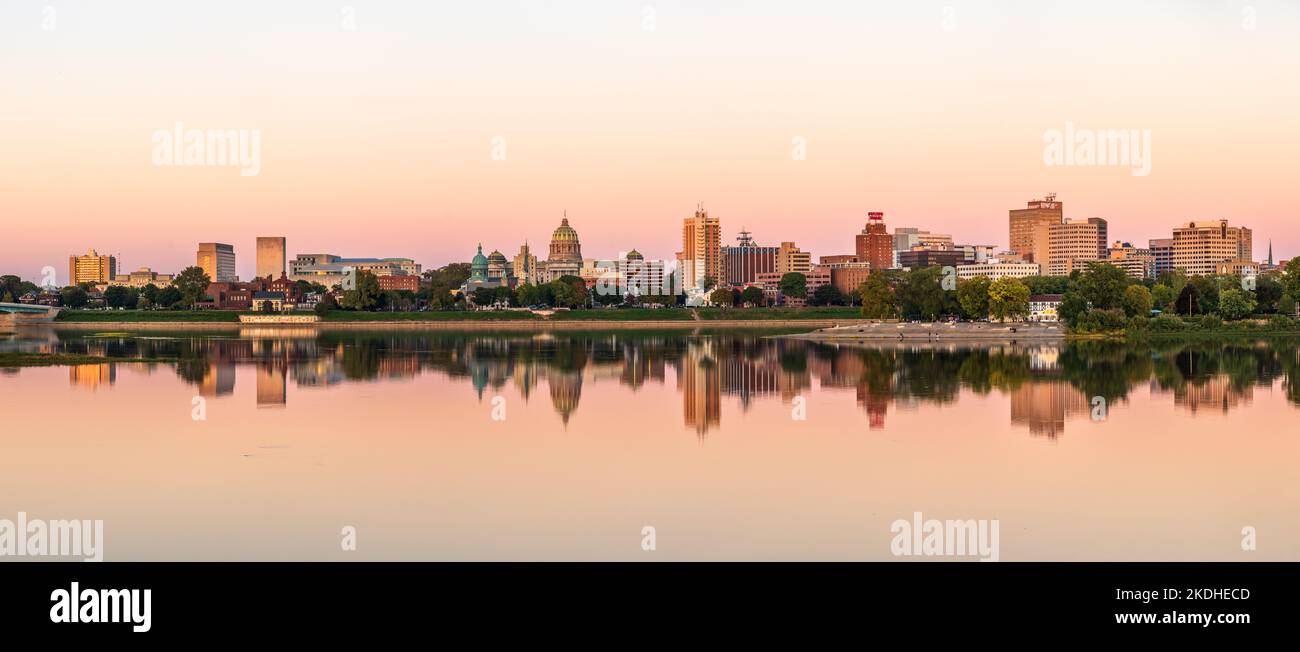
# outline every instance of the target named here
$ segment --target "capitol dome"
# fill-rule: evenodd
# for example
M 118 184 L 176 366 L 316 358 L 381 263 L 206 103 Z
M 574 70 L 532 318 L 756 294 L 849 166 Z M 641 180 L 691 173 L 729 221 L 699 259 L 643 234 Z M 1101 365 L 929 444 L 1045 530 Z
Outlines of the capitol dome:
M 554 230 L 550 244 L 548 262 L 557 263 L 573 263 L 580 266 L 582 261 L 579 238 L 578 233 L 568 224 L 567 215 L 562 218 L 561 225 Z
M 644 260 L 644 256 L 637 251 L 638 250 L 633 249 L 627 253 L 625 259 L 629 261 L 640 261 Z
M 494 250 L 487 258 L 487 262 L 489 266 L 496 265 L 503 265 L 507 264 L 507 258 L 498 250 Z

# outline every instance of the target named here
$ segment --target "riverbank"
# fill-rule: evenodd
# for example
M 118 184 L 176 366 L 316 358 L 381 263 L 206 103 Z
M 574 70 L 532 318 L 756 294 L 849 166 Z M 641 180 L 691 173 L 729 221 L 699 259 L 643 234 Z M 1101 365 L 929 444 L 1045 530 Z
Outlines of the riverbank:
M 255 325 L 260 330 L 271 331 L 277 328 L 325 331 L 500 331 L 523 332 L 613 330 L 774 329 L 812 329 L 832 327 L 866 322 L 862 320 L 829 319 L 769 320 L 752 319 L 744 320 L 713 319 L 709 320 L 540 320 L 465 321 L 329 321 L 312 324 L 276 325 Z M 236 322 L 183 322 L 55 322 L 51 327 L 61 331 L 228 331 L 237 332 L 253 326 Z
M 792 338 L 828 342 L 893 341 L 914 342 L 933 342 L 944 341 L 963 342 L 1062 341 L 1067 338 L 1065 328 L 1059 325 L 1027 322 L 1006 323 L 972 322 L 865 322 L 819 329 L 814 332 L 782 336 Z

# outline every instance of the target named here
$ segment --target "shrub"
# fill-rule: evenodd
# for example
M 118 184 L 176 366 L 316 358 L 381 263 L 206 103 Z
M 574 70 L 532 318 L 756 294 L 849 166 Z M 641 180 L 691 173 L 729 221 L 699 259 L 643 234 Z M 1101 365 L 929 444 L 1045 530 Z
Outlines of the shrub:
M 1175 332 L 1184 330 L 1187 326 L 1184 320 L 1179 316 L 1168 314 L 1161 314 L 1150 321 L 1149 330 L 1156 332 Z
M 1077 318 L 1074 325 L 1074 331 L 1082 333 L 1098 333 L 1122 330 L 1126 328 L 1128 320 L 1123 310 L 1119 309 L 1090 309 Z
M 1297 325 L 1296 320 L 1285 315 L 1273 315 L 1268 322 L 1268 327 L 1270 330 L 1285 331 L 1295 330 Z

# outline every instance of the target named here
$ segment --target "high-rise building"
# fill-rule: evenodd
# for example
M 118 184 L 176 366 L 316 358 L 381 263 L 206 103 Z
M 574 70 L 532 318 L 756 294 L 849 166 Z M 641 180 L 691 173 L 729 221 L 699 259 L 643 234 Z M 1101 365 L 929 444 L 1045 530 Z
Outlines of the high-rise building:
M 868 220 L 861 233 L 855 237 L 855 253 L 858 260 L 869 263 L 871 269 L 887 269 L 894 266 L 894 243 L 883 220 L 883 212 L 868 212 Z
M 776 272 L 782 275 L 789 273 L 799 273 L 807 276 L 812 269 L 812 258 L 811 253 L 802 251 L 792 242 L 782 242 L 778 248 L 776 264 Z
M 513 273 L 519 284 L 527 284 L 538 285 L 542 282 L 537 257 L 531 253 L 528 243 L 526 241 L 521 247 L 519 252 L 513 259 Z
M 274 280 L 286 275 L 286 237 L 256 237 L 256 277 L 265 278 L 269 276 Z
M 1047 271 L 1050 276 L 1068 276 L 1073 270 L 1085 268 L 1087 262 L 1098 261 L 1107 258 L 1108 226 L 1106 219 L 1093 217 L 1085 219 L 1068 219 L 1058 224 L 1052 224 L 1047 227 L 1048 245 Z
M 1056 194 L 1047 194 L 1044 199 L 1028 201 L 1026 209 L 1013 209 L 1009 211 L 1009 245 L 1011 250 L 1021 256 L 1024 261 L 1037 262 L 1044 265 L 1048 265 L 1048 227 L 1063 222 L 1063 203 L 1056 201 Z
M 683 289 L 688 290 L 703 289 L 706 277 L 720 283 L 722 279 L 720 224 L 719 218 L 712 217 L 700 206 L 692 217 L 685 218 L 683 224 L 683 250 L 677 254 Z
M 1173 238 L 1165 238 L 1161 239 L 1149 239 L 1149 250 L 1152 256 L 1154 264 L 1154 274 L 1157 279 L 1165 273 L 1173 270 Z
M 953 267 L 966 263 L 965 252 L 953 249 L 946 250 L 930 249 L 919 247 L 909 251 L 899 252 L 899 266 L 908 269 L 917 269 L 927 267 Z
M 753 240 L 749 232 L 742 229 L 739 234 L 736 246 L 721 247 L 721 255 L 724 269 L 722 279 L 724 284 L 732 286 L 742 286 L 756 283 L 758 274 L 776 272 L 779 247 L 759 246 Z
M 1172 268 L 1184 270 L 1188 275 L 1210 275 L 1216 273 L 1219 263 L 1230 261 L 1252 261 L 1252 231 L 1245 227 L 1230 227 L 1227 220 L 1193 222 L 1173 229 Z
M 1131 243 L 1116 241 L 1109 247 L 1107 262 L 1124 270 L 1128 276 L 1139 279 L 1156 277 L 1155 270 L 1155 259 L 1150 249 L 1134 247 Z
M 104 283 L 112 281 L 116 275 L 117 269 L 117 262 L 115 257 L 110 255 L 100 255 L 92 248 L 87 254 L 80 256 L 72 255 L 69 259 L 69 285 L 78 285 L 85 282 Z
M 236 262 L 234 249 L 232 245 L 219 243 L 200 243 L 198 249 L 196 257 L 196 265 L 206 272 L 211 282 L 238 282 L 235 268 Z

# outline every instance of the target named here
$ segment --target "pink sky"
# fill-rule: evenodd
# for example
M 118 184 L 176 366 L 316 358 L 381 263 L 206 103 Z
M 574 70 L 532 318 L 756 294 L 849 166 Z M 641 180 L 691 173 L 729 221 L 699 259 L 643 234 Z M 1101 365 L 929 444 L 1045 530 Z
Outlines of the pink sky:
M 173 272 L 192 263 L 198 241 L 222 241 L 236 246 L 241 276 L 251 276 L 256 235 L 287 236 L 289 253 L 327 252 L 350 256 L 407 256 L 431 267 L 469 259 L 477 243 L 513 255 L 525 239 L 542 251 L 566 209 L 587 257 L 608 257 L 634 247 L 649 257 L 671 257 L 680 246 L 680 223 L 701 200 L 722 222 L 726 243 L 745 225 L 763 245 L 790 239 L 817 255 L 849 252 L 869 209 L 883 211 L 888 224 L 952 233 L 958 242 L 1006 246 L 1006 210 L 1055 191 L 1071 217 L 1105 216 L 1113 238 L 1143 243 L 1185 220 L 1225 218 L 1254 229 L 1256 259 L 1264 258 L 1271 237 L 1277 259 L 1300 253 L 1294 154 L 1300 144 L 1299 9 L 1288 3 L 1252 2 L 1253 23 L 1237 4 L 942 2 L 890 6 L 709 3 L 611 3 L 511 3 L 459 8 L 355 3 L 355 30 L 346 28 L 336 8 L 233 2 L 218 15 L 159 2 L 112 7 L 76 2 L 59 5 L 53 29 L 44 29 L 39 5 L 0 8 L 0 83 L 6 88 L 4 156 L 0 157 L 0 271 L 35 279 L 47 264 L 66 275 L 67 256 L 92 248 L 120 255 L 119 266 Z M 246 178 L 232 167 L 157 167 L 150 135 L 179 121 L 196 128 L 261 130 L 261 174 Z M 1070 122 L 1080 128 L 1151 130 L 1152 174 L 1136 178 L 1127 167 L 1049 167 L 1043 163 L 1043 132 Z M 791 158 L 795 137 L 807 140 L 807 160 Z M 505 138 L 506 160 L 492 160 L 494 137 Z

